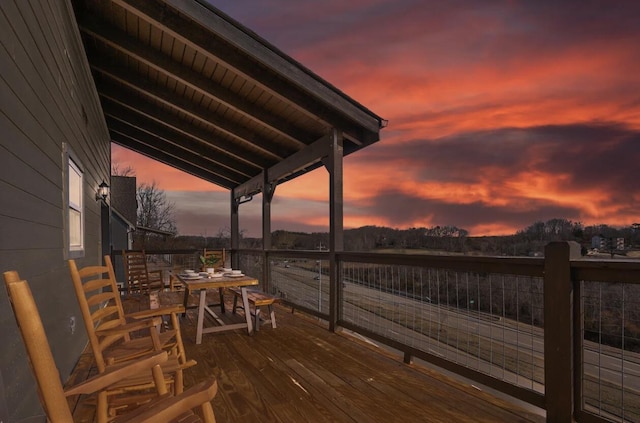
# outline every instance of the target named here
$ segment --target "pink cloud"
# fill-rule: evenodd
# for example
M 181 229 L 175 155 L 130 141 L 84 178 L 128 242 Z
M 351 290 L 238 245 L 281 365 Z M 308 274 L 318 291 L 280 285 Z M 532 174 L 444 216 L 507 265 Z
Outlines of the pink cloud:
M 613 7 L 589 3 L 573 8 L 571 2 L 463 2 L 357 1 L 295 2 L 285 8 L 280 2 L 248 0 L 241 3 L 213 2 L 376 113 L 390 121 L 379 143 L 345 159 L 345 226 L 384 225 L 392 227 L 452 224 L 470 230 L 474 235 L 509 233 L 541 218 L 564 217 L 585 222 L 624 225 L 637 221 L 639 195 L 630 182 L 640 178 L 634 151 L 640 141 L 640 62 L 636 53 L 640 38 L 634 18 L 640 13 L 638 2 L 620 1 Z M 320 169 L 277 188 L 273 220 L 316 228 L 327 224 L 328 178 L 325 169 Z M 166 190 L 225 191 L 213 185 L 114 147 L 113 160 L 134 164 L 139 181 L 155 180 Z M 419 204 L 420 210 L 410 213 L 400 207 L 411 208 Z

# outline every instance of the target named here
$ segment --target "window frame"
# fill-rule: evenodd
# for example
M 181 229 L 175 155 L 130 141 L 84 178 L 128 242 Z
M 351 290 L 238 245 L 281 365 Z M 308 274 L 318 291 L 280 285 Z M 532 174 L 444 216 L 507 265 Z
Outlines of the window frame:
M 76 156 L 66 146 L 65 151 L 64 183 L 65 191 L 64 196 L 65 206 L 64 215 L 65 223 L 64 228 L 65 246 L 65 252 L 68 258 L 74 259 L 84 257 L 86 244 L 85 235 L 85 213 L 84 196 L 85 192 L 84 183 L 84 173 L 82 165 Z M 71 233 L 75 229 L 79 230 L 79 243 L 72 243 L 73 238 Z M 79 217 L 79 222 L 72 223 L 72 217 L 75 212 Z M 71 184 L 71 177 L 77 175 L 78 179 L 76 184 Z

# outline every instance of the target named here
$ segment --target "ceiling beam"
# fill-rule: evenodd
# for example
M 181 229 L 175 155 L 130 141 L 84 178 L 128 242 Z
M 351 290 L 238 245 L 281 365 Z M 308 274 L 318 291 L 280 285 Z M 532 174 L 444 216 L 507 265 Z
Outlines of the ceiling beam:
M 143 131 L 153 134 L 166 140 L 170 140 L 175 145 L 186 151 L 207 157 L 210 160 L 214 161 L 217 166 L 225 167 L 236 172 L 246 177 L 251 177 L 260 172 L 260 167 L 246 162 L 238 160 L 225 152 L 211 146 L 211 145 L 177 131 L 145 116 L 137 113 L 120 104 L 114 102 L 108 99 L 103 99 L 103 108 L 105 115 L 113 117 Z
M 266 158 L 254 151 L 247 150 L 228 140 L 199 126 L 194 125 L 163 109 L 155 104 L 136 97 L 120 85 L 110 80 L 101 78 L 96 80 L 96 86 L 104 104 L 108 102 L 126 109 L 131 113 L 142 116 L 156 123 L 169 128 L 205 145 L 215 149 L 220 153 L 237 161 L 242 162 L 259 170 L 276 162 L 275 160 Z
M 310 118 L 324 120 L 326 127 L 335 127 L 368 144 L 379 140 L 379 130 L 383 125 L 382 119 L 374 115 L 322 80 L 293 60 L 286 60 L 282 54 L 255 36 L 251 36 L 216 13 L 210 8 L 192 0 L 164 0 L 165 3 L 181 13 L 172 13 L 162 4 L 145 0 L 113 0 L 113 2 L 156 26 L 161 30 L 218 62 L 222 63 L 276 97 L 290 104 Z
M 296 153 L 275 164 L 267 169 L 267 182 L 276 185 L 286 180 L 290 180 L 293 175 L 297 175 L 313 168 L 318 168 L 323 158 L 328 156 L 331 151 L 331 135 L 325 135 L 317 141 Z M 262 174 L 258 174 L 234 189 L 234 194 L 239 198 L 246 195 L 251 195 L 261 191 L 264 182 Z
M 250 148 L 255 149 L 275 160 L 279 160 L 295 151 L 281 146 L 274 147 L 273 151 L 265 146 L 274 144 L 273 141 L 267 140 L 244 126 L 226 119 L 206 108 L 195 104 L 166 87 L 161 87 L 136 74 L 132 69 L 127 69 L 121 66 L 115 65 L 103 57 L 92 57 L 90 64 L 92 69 L 121 83 L 133 90 L 165 105 L 181 112 L 207 125 L 215 126 L 220 131 L 236 139 Z
M 228 189 L 232 189 L 234 184 L 226 179 L 197 167 L 193 166 L 186 162 L 179 160 L 161 150 L 158 150 L 126 136 L 121 134 L 110 132 L 111 138 L 113 142 L 126 148 L 148 157 L 154 160 L 175 168 L 199 178 Z
M 224 178 L 232 182 L 236 185 L 246 180 L 250 177 L 227 167 L 219 165 L 215 160 L 215 156 L 200 153 L 183 148 L 178 141 L 173 138 L 168 134 L 160 135 L 156 133 L 150 133 L 130 125 L 127 121 L 122 120 L 115 116 L 107 115 L 107 122 L 110 131 L 121 134 L 145 144 L 156 149 L 160 149 L 169 155 L 181 160 L 190 162 L 195 166 Z
M 312 144 L 288 157 L 272 166 L 268 169 L 267 178 L 270 183 L 276 183 L 280 180 L 303 169 L 329 155 L 331 147 L 331 137 L 327 135 L 321 138 Z
M 136 60 L 147 65 L 162 74 L 178 81 L 207 97 L 214 99 L 225 106 L 262 125 L 279 134 L 283 139 L 300 149 L 311 142 L 314 137 L 243 98 L 239 95 L 195 71 L 173 60 L 167 56 L 121 31 L 114 28 L 97 19 L 92 14 L 84 13 L 81 18 L 79 25 L 82 32 L 98 40 Z

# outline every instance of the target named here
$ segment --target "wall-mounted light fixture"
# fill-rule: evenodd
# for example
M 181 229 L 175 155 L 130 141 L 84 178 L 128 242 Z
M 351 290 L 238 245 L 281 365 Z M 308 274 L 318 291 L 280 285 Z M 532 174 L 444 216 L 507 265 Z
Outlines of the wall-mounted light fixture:
M 96 201 L 103 200 L 101 201 L 106 201 L 106 199 L 109 194 L 109 185 L 104 181 L 102 181 L 98 187 L 96 194 Z

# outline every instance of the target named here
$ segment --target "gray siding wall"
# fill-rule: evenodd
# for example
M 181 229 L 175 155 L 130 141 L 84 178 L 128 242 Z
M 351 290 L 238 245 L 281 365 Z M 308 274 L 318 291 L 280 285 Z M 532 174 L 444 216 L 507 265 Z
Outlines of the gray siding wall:
M 109 182 L 110 166 L 110 141 L 71 6 L 70 0 L 1 0 L 0 5 L 0 271 L 16 270 L 29 282 L 45 325 L 45 329 L 63 380 L 68 377 L 87 341 L 68 270 L 65 243 L 66 222 L 64 192 L 66 162 L 63 156 L 63 143 L 67 144 L 81 164 L 84 175 L 84 257 L 77 259 L 80 266 L 101 263 L 100 203 L 95 200 L 95 189 L 102 180 Z M 0 395 L 0 420 L 17 421 L 43 413 L 39 405 L 35 385 L 2 281 L 0 292 Z M 70 317 L 75 317 L 77 322 L 74 334 L 70 329 Z

